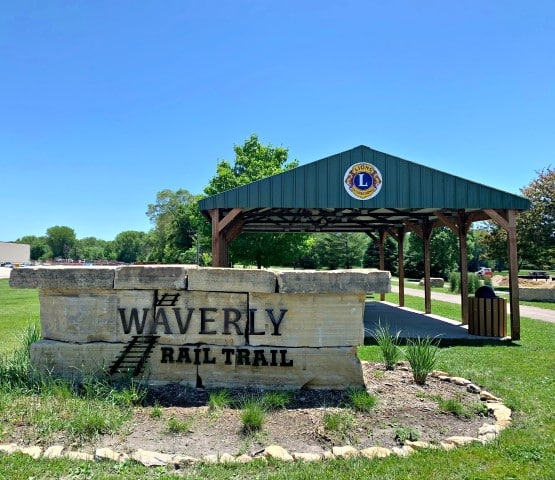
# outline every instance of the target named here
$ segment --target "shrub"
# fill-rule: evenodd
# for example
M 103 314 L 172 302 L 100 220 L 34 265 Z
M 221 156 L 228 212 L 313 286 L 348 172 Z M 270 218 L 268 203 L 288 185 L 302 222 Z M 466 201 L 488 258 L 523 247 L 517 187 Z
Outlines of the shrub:
M 266 414 L 264 407 L 261 401 L 257 399 L 249 399 L 244 402 L 242 406 L 241 419 L 243 426 L 243 433 L 248 434 L 258 432 L 262 427 L 264 423 Z
M 439 351 L 438 346 L 439 342 L 435 336 L 433 340 L 428 337 L 424 338 L 423 339 L 419 337 L 415 340 L 408 340 L 406 349 L 405 350 L 405 355 L 411 366 L 415 383 L 423 386 L 426 382 L 427 377 L 435 367 L 437 360 L 437 356 Z
M 451 272 L 449 277 L 450 291 L 453 292 L 460 292 L 460 273 L 456 272 Z
M 330 412 L 326 412 L 323 417 L 324 428 L 328 431 L 334 433 L 338 435 L 341 440 L 348 436 L 354 425 L 354 417 L 350 412 L 341 410 L 340 411 Z
M 222 409 L 230 405 L 231 403 L 231 395 L 229 391 L 225 389 L 222 389 L 217 391 L 209 393 L 209 407 L 211 411 Z
M 262 398 L 262 403 L 264 407 L 268 410 L 272 410 L 283 409 L 288 405 L 291 400 L 291 393 L 283 391 L 272 391 L 264 394 Z
M 468 292 L 473 294 L 481 285 L 481 280 L 480 278 L 477 274 L 473 273 L 469 273 L 468 276 Z
M 399 337 L 401 332 L 398 330 L 394 337 L 390 333 L 388 324 L 384 327 L 379 322 L 377 329 L 374 331 L 373 336 L 381 351 L 384 362 L 387 370 L 393 370 L 402 353 L 399 347 Z
M 182 433 L 189 432 L 191 428 L 192 422 L 191 420 L 183 420 L 177 419 L 174 415 L 168 419 L 167 430 L 171 433 Z
M 409 441 L 417 441 L 420 437 L 420 433 L 415 430 L 411 427 L 399 427 L 395 429 L 395 440 L 399 443 L 404 443 L 408 440 Z
M 468 293 L 472 294 L 481 286 L 482 282 L 480 277 L 474 273 L 469 272 L 467 282 Z M 449 277 L 450 291 L 456 293 L 460 293 L 461 289 L 461 276 L 459 272 L 452 272 Z M 487 276 L 486 278 L 491 282 L 491 278 L 490 280 Z
M 355 410 L 362 412 L 367 412 L 376 406 L 377 402 L 377 396 L 370 394 L 364 389 L 360 388 L 354 389 L 349 389 L 347 393 L 350 403 Z

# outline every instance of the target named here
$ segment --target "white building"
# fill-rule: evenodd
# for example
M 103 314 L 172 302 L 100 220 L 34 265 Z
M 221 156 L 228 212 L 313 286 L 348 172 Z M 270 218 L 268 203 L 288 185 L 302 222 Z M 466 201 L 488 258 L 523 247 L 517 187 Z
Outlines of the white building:
M 5 242 L 0 242 L 0 262 L 10 262 L 14 264 L 25 263 L 30 262 L 30 245 L 28 244 L 11 243 Z

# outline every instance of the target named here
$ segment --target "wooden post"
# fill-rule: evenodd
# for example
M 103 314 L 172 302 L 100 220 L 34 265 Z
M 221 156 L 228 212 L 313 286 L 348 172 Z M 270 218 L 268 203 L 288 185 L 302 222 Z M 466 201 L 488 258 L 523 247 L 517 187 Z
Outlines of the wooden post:
M 509 271 L 509 297 L 511 321 L 511 340 L 520 340 L 520 316 L 519 299 L 518 276 L 517 232 L 516 229 L 516 210 L 507 210 L 502 213 L 495 210 L 486 209 L 485 212 L 492 220 L 506 230 L 508 239 L 507 240 Z
M 384 245 L 387 234 L 387 233 L 384 229 L 380 229 L 379 232 L 379 267 L 381 271 L 385 270 L 385 256 Z M 381 293 L 380 296 L 380 301 L 385 301 L 385 293 Z
M 469 317 L 468 296 L 468 273 L 467 250 L 467 235 L 471 222 L 464 210 L 459 210 L 457 217 L 450 217 L 446 215 L 441 211 L 435 212 L 438 218 L 458 236 L 459 242 L 459 256 L 461 288 L 460 294 L 461 298 L 461 320 L 463 325 L 467 325 Z
M 428 314 L 432 313 L 431 302 L 431 266 L 430 243 L 430 239 L 433 229 L 432 224 L 427 217 L 422 224 L 422 236 L 424 247 L 424 276 L 425 298 L 425 313 Z
M 398 249 L 399 287 L 399 306 L 403 307 L 404 305 L 404 246 L 404 241 L 405 231 L 404 227 L 399 227 L 396 232 L 390 231 L 391 236 L 396 240 L 398 245 Z
M 228 245 L 241 231 L 243 224 L 241 217 L 242 209 L 234 208 L 221 218 L 221 213 L 220 209 L 214 209 L 210 210 L 210 214 L 212 223 L 212 267 L 230 267 Z

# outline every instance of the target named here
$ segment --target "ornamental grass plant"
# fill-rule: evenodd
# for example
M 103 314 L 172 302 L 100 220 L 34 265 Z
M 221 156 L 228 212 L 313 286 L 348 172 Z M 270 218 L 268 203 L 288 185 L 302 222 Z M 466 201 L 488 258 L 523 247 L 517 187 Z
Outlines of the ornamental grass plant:
M 399 347 L 399 338 L 401 331 L 397 331 L 395 335 L 391 335 L 389 325 L 382 326 L 379 322 L 378 326 L 372 335 L 380 349 L 387 370 L 394 370 L 396 364 L 402 355 L 402 351 Z
M 428 376 L 436 366 L 439 350 L 438 346 L 439 342 L 436 337 L 432 338 L 427 337 L 423 338 L 418 337 L 417 339 L 411 339 L 407 340 L 407 345 L 405 351 L 405 355 L 411 367 L 415 383 L 419 385 L 425 385 Z

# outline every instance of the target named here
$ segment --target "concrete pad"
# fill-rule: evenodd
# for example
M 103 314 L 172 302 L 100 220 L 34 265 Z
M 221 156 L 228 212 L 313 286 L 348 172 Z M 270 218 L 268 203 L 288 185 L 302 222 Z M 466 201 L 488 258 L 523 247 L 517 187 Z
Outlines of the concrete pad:
M 472 343 L 488 341 L 501 341 L 500 337 L 487 337 L 468 334 L 468 327 L 463 325 L 459 322 L 431 314 L 428 315 L 412 309 L 398 306 L 388 302 L 368 301 L 365 306 L 364 321 L 365 339 L 370 340 L 373 333 L 380 323 L 384 328 L 387 324 L 392 335 L 400 331 L 400 338 L 404 340 L 417 338 L 436 337 L 443 342 L 467 342 Z

